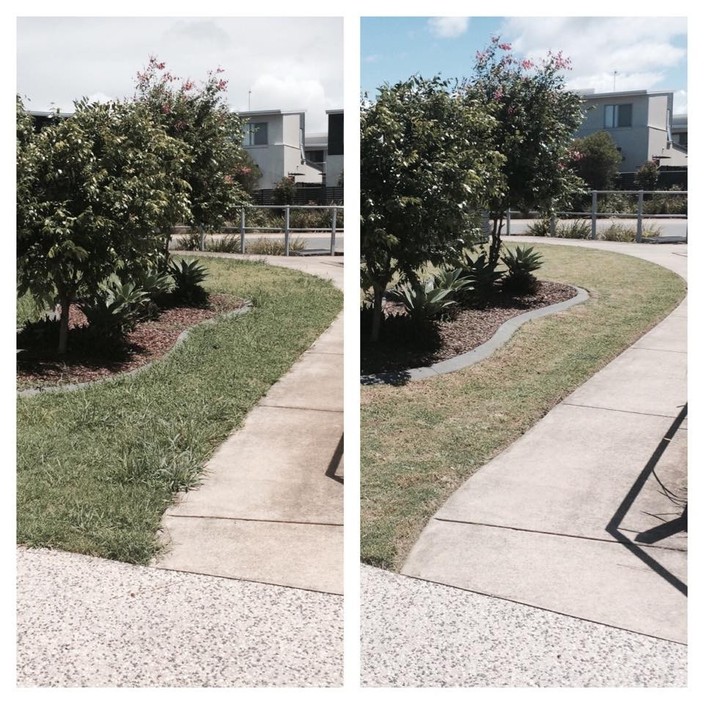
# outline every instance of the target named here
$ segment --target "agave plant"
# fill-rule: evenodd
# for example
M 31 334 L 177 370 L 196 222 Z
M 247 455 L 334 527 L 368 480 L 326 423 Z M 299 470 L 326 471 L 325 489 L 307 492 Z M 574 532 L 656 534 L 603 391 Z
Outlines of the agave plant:
M 113 275 L 101 284 L 93 295 L 79 302 L 78 306 L 87 318 L 92 337 L 100 344 L 114 344 L 122 341 L 127 333 L 133 329 L 140 315 L 141 308 L 149 298 L 148 292 L 132 281 L 123 282 L 118 276 Z
M 531 247 L 519 247 L 512 251 L 507 249 L 501 259 L 507 268 L 507 273 L 502 283 L 502 288 L 506 291 L 518 295 L 523 295 L 536 292 L 538 285 L 537 279 L 532 273 L 541 267 L 543 262 L 541 254 L 537 252 Z
M 207 294 L 201 284 L 207 276 L 207 269 L 197 260 L 183 260 L 173 261 L 169 264 L 168 271 L 174 282 L 174 296 L 179 301 L 190 304 L 198 304 L 204 302 L 207 298 Z
M 426 324 L 441 317 L 446 310 L 455 304 L 452 289 L 436 286 L 435 279 L 431 278 L 423 282 L 413 283 L 409 282 L 396 287 L 387 295 L 390 299 L 403 304 L 414 323 L 419 325 Z
M 435 288 L 442 289 L 447 289 L 453 292 L 461 291 L 471 286 L 471 282 L 469 277 L 465 276 L 462 267 L 447 269 L 441 270 L 434 274 L 433 279 Z
M 467 279 L 465 298 L 474 303 L 482 303 L 490 299 L 495 292 L 499 281 L 501 280 L 505 273 L 492 265 L 485 251 L 481 252 L 474 260 L 472 252 L 465 252 L 461 264 L 461 276 Z

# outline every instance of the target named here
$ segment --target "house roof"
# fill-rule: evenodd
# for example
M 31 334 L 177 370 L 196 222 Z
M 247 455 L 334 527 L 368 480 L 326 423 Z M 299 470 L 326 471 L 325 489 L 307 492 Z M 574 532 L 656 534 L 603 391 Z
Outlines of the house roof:
M 317 148 L 322 149 L 326 148 L 328 143 L 328 137 L 327 133 L 311 133 L 305 135 L 305 147 L 308 149 L 313 149 Z
M 586 99 L 592 99 L 624 97 L 630 97 L 648 95 L 673 95 L 675 91 L 669 90 L 660 90 L 656 91 L 644 90 L 618 91 L 611 91 L 598 93 L 594 92 L 594 89 L 584 89 L 582 90 L 575 90 L 580 96 Z
M 283 115 L 294 114 L 305 115 L 306 111 L 304 110 L 292 110 L 271 109 L 267 110 L 241 111 L 236 112 L 240 117 L 248 117 L 268 115 Z

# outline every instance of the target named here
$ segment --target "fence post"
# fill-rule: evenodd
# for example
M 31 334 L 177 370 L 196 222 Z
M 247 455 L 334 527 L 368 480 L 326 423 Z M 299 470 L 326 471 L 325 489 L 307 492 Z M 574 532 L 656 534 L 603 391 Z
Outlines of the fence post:
M 510 236 L 511 234 L 511 220 L 510 207 L 506 212 L 506 236 Z
M 594 240 L 596 239 L 597 231 L 597 191 L 593 189 L 592 194 L 591 217 L 591 239 Z
M 333 206 L 331 229 L 331 236 L 330 255 L 333 256 L 335 255 L 336 225 L 337 207 Z
M 642 227 L 643 205 L 643 197 L 644 193 L 643 190 L 639 190 L 638 193 L 637 216 L 636 243 L 640 243 L 642 239 Z
M 284 230 L 285 240 L 285 256 L 289 257 L 289 242 L 290 234 L 289 230 L 290 216 L 290 206 L 286 204 L 285 209 L 285 226 Z
M 244 254 L 245 252 L 245 234 L 246 230 L 245 215 L 245 206 L 241 206 L 240 229 L 240 245 L 241 253 Z

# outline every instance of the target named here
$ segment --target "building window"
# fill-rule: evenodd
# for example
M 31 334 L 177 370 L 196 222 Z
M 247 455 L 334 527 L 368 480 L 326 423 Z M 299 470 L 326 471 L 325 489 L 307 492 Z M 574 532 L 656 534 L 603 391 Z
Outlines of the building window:
M 325 162 L 325 157 L 324 150 L 305 150 L 305 158 L 309 161 L 319 163 Z
M 268 122 L 256 122 L 254 123 L 248 123 L 245 125 L 244 146 L 251 146 L 268 145 Z
M 605 105 L 605 116 L 604 125 L 606 128 L 627 127 L 632 127 L 632 104 L 620 104 L 616 105 Z
M 333 113 L 328 115 L 328 155 L 344 155 L 344 113 Z

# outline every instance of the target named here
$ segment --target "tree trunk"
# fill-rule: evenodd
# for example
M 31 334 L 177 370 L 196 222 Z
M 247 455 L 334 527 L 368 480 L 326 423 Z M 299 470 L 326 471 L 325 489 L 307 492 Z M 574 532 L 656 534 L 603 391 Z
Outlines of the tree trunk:
M 63 355 L 67 353 L 68 333 L 69 311 L 71 300 L 69 296 L 61 296 L 60 301 L 61 314 L 59 331 L 58 354 Z
M 374 285 L 373 314 L 372 321 L 371 342 L 376 343 L 379 339 L 382 317 L 382 302 L 384 289 Z
M 164 255 L 163 266 L 159 268 L 166 272 L 168 266 L 169 256 L 169 248 L 171 237 L 171 233 L 165 234 L 164 249 Z
M 201 225 L 199 226 L 200 240 L 200 251 L 204 251 L 205 249 L 205 231 L 204 227 Z
M 492 270 L 495 270 L 500 257 L 501 247 L 502 242 L 500 233 L 503 219 L 501 215 L 494 214 L 492 217 L 493 225 L 491 236 L 491 241 L 490 245 L 488 262 L 491 266 Z

